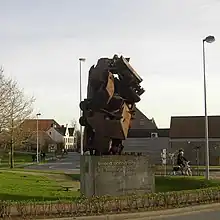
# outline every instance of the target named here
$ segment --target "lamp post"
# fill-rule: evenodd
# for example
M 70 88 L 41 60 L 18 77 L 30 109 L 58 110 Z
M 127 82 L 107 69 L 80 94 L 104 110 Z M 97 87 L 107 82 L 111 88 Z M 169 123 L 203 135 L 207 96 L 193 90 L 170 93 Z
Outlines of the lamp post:
M 39 138 L 38 135 L 39 137 L 38 132 L 38 117 L 42 114 L 38 113 L 36 114 L 37 120 L 36 118 L 37 122 L 37 163 L 39 163 Z
M 205 117 L 205 138 L 206 160 L 206 175 L 205 175 L 207 180 L 209 180 L 209 143 L 208 138 L 209 140 L 208 133 L 208 122 L 207 107 L 207 103 L 206 86 L 206 71 L 205 54 L 205 42 L 210 43 L 214 42 L 215 41 L 215 37 L 213 36 L 208 36 L 204 39 L 203 40 L 203 64 L 204 82 L 204 99 Z
M 80 104 L 82 100 L 82 62 L 84 62 L 87 60 L 84 58 L 79 58 L 79 62 L 80 74 Z M 82 127 L 80 124 L 80 150 L 82 156 L 83 154 L 83 134 Z M 80 108 L 80 118 L 82 115 L 82 111 Z

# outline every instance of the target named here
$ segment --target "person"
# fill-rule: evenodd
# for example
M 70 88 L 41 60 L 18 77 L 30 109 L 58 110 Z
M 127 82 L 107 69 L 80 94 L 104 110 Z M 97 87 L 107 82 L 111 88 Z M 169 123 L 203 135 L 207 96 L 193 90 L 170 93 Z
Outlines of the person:
M 184 156 L 184 151 L 181 149 L 180 148 L 177 158 L 177 165 L 181 167 L 181 169 L 182 171 L 185 166 L 185 163 L 183 163 L 188 161 Z M 183 170 L 182 173 L 183 175 Z
M 36 158 L 36 155 L 32 155 L 32 162 L 35 162 Z

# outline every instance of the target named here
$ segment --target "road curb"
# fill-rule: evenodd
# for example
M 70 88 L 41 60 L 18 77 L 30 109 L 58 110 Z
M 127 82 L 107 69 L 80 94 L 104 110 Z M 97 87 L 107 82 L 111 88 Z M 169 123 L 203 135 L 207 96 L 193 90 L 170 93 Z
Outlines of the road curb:
M 163 216 L 163 217 L 167 217 L 182 214 L 180 215 L 185 215 L 190 213 L 204 211 L 220 210 L 220 203 L 215 203 L 213 204 L 201 205 L 189 207 L 173 209 L 164 210 L 152 211 L 144 212 L 116 214 L 109 215 L 93 216 L 73 217 L 60 218 L 56 218 L 44 219 L 45 220 L 121 220 L 146 219 L 144 218 L 150 219 L 154 219 Z

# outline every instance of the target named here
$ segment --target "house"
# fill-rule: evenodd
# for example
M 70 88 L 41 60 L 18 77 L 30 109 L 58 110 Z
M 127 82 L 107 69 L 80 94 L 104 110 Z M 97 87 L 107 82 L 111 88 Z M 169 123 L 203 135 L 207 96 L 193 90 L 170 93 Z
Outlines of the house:
M 180 148 L 184 149 L 186 158 L 193 164 L 197 164 L 204 165 L 205 163 L 205 116 L 178 116 L 174 117 L 171 117 L 170 132 L 170 142 L 169 151 L 176 153 Z M 208 116 L 209 130 L 209 141 L 210 165 L 220 165 L 220 116 Z
M 60 143 L 64 143 L 64 138 L 65 128 L 63 125 L 58 127 L 54 126 L 51 126 L 46 132 L 55 142 Z
M 65 149 L 69 151 L 75 151 L 77 147 L 77 142 L 76 131 L 75 127 L 69 127 L 67 123 L 66 127 L 62 126 L 58 128 L 55 128 L 55 130 L 61 134 L 63 138 L 64 148 Z
M 45 143 L 49 143 L 48 146 L 48 151 L 52 151 L 59 150 L 63 148 L 67 149 L 68 150 L 75 150 L 76 146 L 76 140 L 75 129 L 67 126 L 65 127 L 60 125 L 53 119 L 38 119 L 38 131 L 40 132 L 41 131 L 45 133 L 42 137 L 46 138 L 45 139 Z M 26 119 L 22 124 L 22 128 L 24 132 L 29 133 L 35 133 L 37 129 L 37 119 Z M 41 144 L 39 141 L 39 145 Z M 45 136 L 47 135 L 48 137 Z
M 50 147 L 50 152 L 52 149 L 52 151 L 56 150 L 60 150 L 64 148 L 64 135 L 62 131 L 64 128 L 64 126 L 54 126 L 54 123 L 46 132 L 49 137 L 54 141 L 54 145 Z
M 13 129 L 13 134 L 11 133 L 12 129 L 6 129 L 1 131 L 3 132 L 0 132 L 0 148 L 5 149 L 10 149 L 12 144 L 16 150 L 22 150 L 23 148 L 26 149 L 26 144 L 31 137 L 34 132 L 36 132 L 37 131 L 28 132 L 24 130 L 21 126 L 21 124 L 14 126 Z
M 58 146 L 57 147 L 57 142 L 56 142 L 44 131 L 38 131 L 38 133 L 39 153 L 40 151 L 47 152 L 54 152 L 56 151 Z M 28 141 L 26 144 L 27 150 L 32 151 L 36 151 L 37 149 L 37 142 L 36 144 L 37 136 L 37 132 L 33 132 Z
M 135 109 L 135 113 L 134 118 L 131 122 L 131 128 L 132 130 L 137 129 L 157 129 L 157 126 L 153 118 L 151 119 L 150 119 L 146 116 L 136 107 Z
M 38 135 L 39 145 L 39 149 L 44 149 L 44 151 L 54 151 L 58 149 L 61 142 L 63 145 L 63 140 L 62 142 L 59 138 L 58 142 L 57 139 L 50 135 L 51 134 L 47 131 L 51 129 L 52 128 L 58 128 L 61 126 L 53 119 L 38 119 Z M 29 137 L 26 143 L 25 142 L 25 147 L 29 149 L 35 150 L 37 145 L 37 119 L 25 119 L 23 123 L 21 124 L 20 129 L 22 130 L 23 134 Z
M 150 119 L 146 116 L 137 108 L 136 109 L 136 113 L 131 125 L 131 129 L 129 131 L 127 139 L 123 141 L 124 149 L 125 152 L 139 152 L 144 153 L 150 155 L 150 156 L 152 163 L 158 164 L 161 163 L 161 153 L 162 149 L 168 149 L 169 145 L 169 129 L 159 129 L 156 124 L 153 118 L 151 119 Z
M 67 124 L 64 138 L 64 143 L 65 149 L 71 151 L 76 150 L 77 146 L 77 139 L 76 135 L 75 128 L 69 128 Z

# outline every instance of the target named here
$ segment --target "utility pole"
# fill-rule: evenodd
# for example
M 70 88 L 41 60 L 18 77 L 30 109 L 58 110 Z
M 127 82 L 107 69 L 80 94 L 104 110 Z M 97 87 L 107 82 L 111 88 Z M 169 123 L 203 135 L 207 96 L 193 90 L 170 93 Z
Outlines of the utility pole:
M 79 68 L 80 80 L 79 85 L 80 83 L 80 95 L 79 93 L 80 97 L 79 97 L 80 99 L 80 104 L 82 100 L 82 62 L 84 62 L 87 60 L 84 58 L 79 58 Z M 83 130 L 81 124 L 80 127 L 80 136 L 81 134 L 80 139 L 80 150 L 82 156 L 84 154 L 83 143 Z M 80 117 L 82 117 L 82 111 L 80 108 Z
M 14 167 L 14 122 L 13 117 L 12 115 L 11 124 L 11 136 L 10 151 L 10 168 L 13 169 Z
M 206 70 L 205 53 L 205 42 L 210 43 L 214 42 L 215 41 L 215 37 L 213 36 L 209 36 L 204 39 L 203 39 L 202 43 L 203 49 L 203 68 L 204 86 L 204 101 L 205 119 L 205 146 L 206 152 L 205 150 L 206 156 L 206 171 L 205 175 L 207 180 L 209 180 L 209 147 L 209 138 L 208 125 L 208 121 L 207 104 L 207 100 L 206 83 Z
M 37 119 L 37 163 L 39 163 L 39 139 L 38 128 L 39 130 L 38 125 L 38 118 L 41 114 L 39 112 L 37 115 L 36 113 Z

